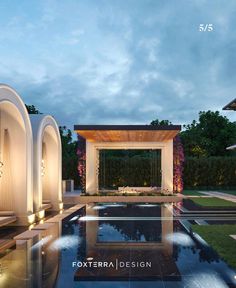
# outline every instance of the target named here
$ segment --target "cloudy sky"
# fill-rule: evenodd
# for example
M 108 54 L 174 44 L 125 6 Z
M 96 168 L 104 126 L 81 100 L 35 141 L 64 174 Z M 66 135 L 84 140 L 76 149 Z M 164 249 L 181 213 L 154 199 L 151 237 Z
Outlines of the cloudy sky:
M 53 114 L 60 124 L 72 128 L 74 124 L 147 124 L 155 118 L 171 120 L 175 124 L 188 123 L 197 118 L 198 110 L 219 110 L 236 96 L 236 1 L 198 0 L 193 1 L 169 0 L 108 0 L 47 0 L 43 1 L 21 0 L 0 0 L 0 82 L 8 84 L 17 90 L 27 104 L 34 104 L 41 112 Z M 199 24 L 212 24 L 214 30 L 210 32 L 199 32 Z M 236 113 L 224 112 L 232 120 L 236 120 Z

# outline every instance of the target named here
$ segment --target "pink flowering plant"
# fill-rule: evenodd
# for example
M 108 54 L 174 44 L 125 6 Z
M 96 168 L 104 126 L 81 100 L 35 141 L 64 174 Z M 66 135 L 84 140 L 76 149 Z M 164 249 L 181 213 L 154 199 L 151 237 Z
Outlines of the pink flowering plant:
M 78 162 L 78 173 L 79 175 L 81 188 L 82 192 L 85 192 L 86 186 L 86 142 L 84 138 L 79 135 L 78 136 L 78 144 L 77 148 Z
M 174 192 L 176 192 L 181 193 L 183 190 L 183 179 L 184 159 L 184 151 L 183 146 L 180 138 L 178 134 L 174 139 L 173 144 L 173 186 Z

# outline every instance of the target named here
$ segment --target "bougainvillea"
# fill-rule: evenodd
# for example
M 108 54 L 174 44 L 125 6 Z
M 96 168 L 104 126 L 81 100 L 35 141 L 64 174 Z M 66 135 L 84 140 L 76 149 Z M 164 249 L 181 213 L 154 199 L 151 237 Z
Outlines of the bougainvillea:
M 178 135 L 174 138 L 173 145 L 173 187 L 174 191 L 179 193 L 182 192 L 183 188 L 183 177 L 184 159 L 184 152 L 180 137 Z
M 86 186 L 86 142 L 84 138 L 79 135 L 78 136 L 78 147 L 77 151 L 78 159 L 78 173 L 79 175 L 81 188 L 82 192 L 85 192 Z

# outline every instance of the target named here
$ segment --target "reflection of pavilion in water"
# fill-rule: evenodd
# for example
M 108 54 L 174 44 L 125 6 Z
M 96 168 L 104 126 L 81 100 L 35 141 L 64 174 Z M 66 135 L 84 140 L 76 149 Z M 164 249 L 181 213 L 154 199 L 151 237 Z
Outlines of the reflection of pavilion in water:
M 180 274 L 173 258 L 173 243 L 167 240 L 167 236 L 173 234 L 173 209 L 172 205 L 165 204 L 165 205 L 158 206 L 159 210 L 159 216 L 157 211 L 157 216 L 162 220 L 139 220 L 131 222 L 143 222 L 134 224 L 132 228 L 130 225 L 130 232 L 135 234 L 138 230 L 143 232 L 143 237 L 148 238 L 148 241 L 141 241 L 132 240 L 130 235 L 127 231 L 127 214 L 119 215 L 124 217 L 123 220 L 109 220 L 109 208 L 104 210 L 96 210 L 91 207 L 87 209 L 87 215 L 96 217 L 107 216 L 105 220 L 95 220 L 86 222 L 86 258 L 90 259 L 94 262 L 122 263 L 123 266 L 125 262 L 135 262 L 134 267 L 123 267 L 117 266 L 108 268 L 100 267 L 81 267 L 77 269 L 75 276 L 76 280 L 92 281 L 95 280 L 109 280 L 113 281 L 122 280 L 134 280 L 163 279 L 180 280 Z M 101 241 L 100 234 L 101 228 L 104 224 L 109 225 L 123 234 L 129 234 L 130 241 L 115 241 L 112 236 Z M 121 212 L 123 209 L 116 208 L 112 210 L 112 215 L 116 214 L 115 210 Z M 147 233 L 147 229 L 152 229 L 152 236 Z M 149 210 L 148 215 L 150 216 L 151 207 L 142 211 Z M 138 211 L 138 216 L 147 216 Z M 151 266 L 144 264 L 151 262 Z M 133 211 L 130 207 L 126 210 Z M 155 227 L 155 231 L 151 228 Z M 155 226 L 158 223 L 159 227 Z M 145 230 L 145 225 L 148 228 Z M 140 265 L 142 261 L 143 265 Z

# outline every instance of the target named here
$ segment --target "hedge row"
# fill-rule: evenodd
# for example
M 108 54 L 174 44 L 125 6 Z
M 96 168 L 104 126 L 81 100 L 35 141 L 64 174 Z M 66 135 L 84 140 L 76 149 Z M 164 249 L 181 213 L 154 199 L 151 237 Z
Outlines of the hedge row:
M 104 161 L 100 161 L 99 170 L 99 185 L 100 189 L 105 188 L 112 188 L 117 189 L 118 187 L 129 186 L 134 186 L 138 187 L 143 186 L 160 186 L 161 179 L 160 170 L 161 168 L 159 164 L 154 165 L 149 157 L 142 157 L 124 158 L 112 157 L 107 159 Z
M 124 158 L 112 157 L 107 159 L 102 163 L 100 163 L 99 180 L 99 184 L 100 188 L 116 188 L 120 186 L 160 186 L 160 165 L 153 166 L 153 164 L 149 157 L 134 157 L 128 160 Z M 200 188 L 207 189 L 215 189 L 220 188 L 231 189 L 236 187 L 236 157 L 204 157 L 200 158 L 192 157 L 188 157 L 185 159 L 183 177 L 185 189 L 196 189 Z
M 184 183 L 184 188 L 200 188 L 198 187 L 209 189 L 218 188 L 216 187 L 228 189 L 236 187 L 236 157 L 204 157 L 200 158 L 192 157 L 186 157 L 184 165 L 184 173 L 183 177 Z

